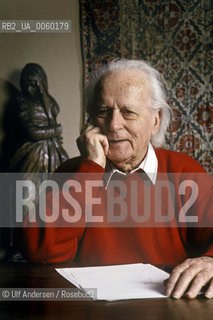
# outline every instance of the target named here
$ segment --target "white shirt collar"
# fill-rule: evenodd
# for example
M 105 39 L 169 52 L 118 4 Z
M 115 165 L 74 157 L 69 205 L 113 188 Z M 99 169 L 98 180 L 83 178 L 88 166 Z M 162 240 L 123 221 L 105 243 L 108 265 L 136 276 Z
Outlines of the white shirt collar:
M 153 184 L 155 184 L 157 175 L 158 164 L 158 160 L 156 156 L 156 154 L 151 143 L 150 144 L 149 142 L 148 151 L 145 157 L 139 166 L 127 174 L 133 173 L 139 169 L 142 169 L 147 175 Z M 103 178 L 105 187 L 106 190 L 107 188 L 109 183 L 112 177 L 112 176 L 115 172 L 119 172 L 121 174 L 126 175 L 127 173 L 121 171 L 116 168 L 111 162 L 107 162 L 106 167 L 106 173 L 105 173 Z

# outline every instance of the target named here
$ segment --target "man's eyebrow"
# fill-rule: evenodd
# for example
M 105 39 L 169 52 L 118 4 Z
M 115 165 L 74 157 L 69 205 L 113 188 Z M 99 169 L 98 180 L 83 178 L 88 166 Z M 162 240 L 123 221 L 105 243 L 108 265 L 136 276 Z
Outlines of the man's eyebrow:
M 138 109 L 135 106 L 131 105 L 122 105 L 120 108 L 121 112 L 123 110 L 129 110 L 135 113 L 138 113 Z M 102 108 L 110 109 L 114 109 L 114 107 L 104 103 L 98 103 L 97 106 L 99 109 Z
M 104 108 L 113 108 L 107 104 L 102 103 L 98 103 L 97 105 L 100 109 L 101 107 Z
M 136 108 L 132 105 L 124 105 L 120 108 L 126 108 L 131 109 Z
M 138 107 L 137 107 L 133 105 L 124 105 L 119 109 L 123 110 L 121 109 L 126 110 L 124 109 L 128 110 L 131 110 L 133 112 L 139 112 Z

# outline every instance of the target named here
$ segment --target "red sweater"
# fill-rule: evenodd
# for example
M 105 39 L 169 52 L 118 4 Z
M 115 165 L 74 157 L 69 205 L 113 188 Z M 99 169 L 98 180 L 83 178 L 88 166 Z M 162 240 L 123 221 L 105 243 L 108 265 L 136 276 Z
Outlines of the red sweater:
M 209 255 L 213 256 L 213 233 L 211 212 L 212 204 L 212 193 L 213 189 L 212 182 L 205 183 L 205 188 L 201 187 L 200 190 L 199 200 L 193 208 L 200 219 L 204 219 L 212 227 L 206 228 L 201 228 L 177 227 L 177 224 L 173 224 L 173 227 L 139 227 L 124 228 L 110 227 L 104 228 L 79 226 L 64 228 L 51 227 L 43 228 L 39 228 L 39 222 L 35 223 L 33 228 L 29 228 L 29 222 L 27 217 L 25 221 L 24 238 L 25 248 L 24 252 L 28 259 L 35 262 L 47 263 L 70 262 L 76 262 L 82 265 L 102 265 L 111 264 L 134 263 L 143 262 L 141 263 L 164 264 L 175 265 L 180 263 L 188 257 L 192 256 Z M 184 154 L 169 151 L 160 149 L 155 150 L 158 160 L 158 178 L 161 173 L 177 173 L 174 177 L 175 191 L 178 188 L 180 173 L 190 173 L 190 180 L 196 179 L 196 173 L 205 172 L 196 161 Z M 94 172 L 98 173 L 101 179 L 105 169 L 92 161 L 78 157 L 67 161 L 58 168 L 57 172 L 75 172 L 79 173 Z M 181 195 L 177 195 L 175 199 L 175 205 L 179 209 L 187 202 L 187 198 L 183 199 Z M 104 188 L 98 188 L 99 194 L 105 199 L 106 192 Z M 102 206 L 101 211 L 105 210 L 106 206 Z

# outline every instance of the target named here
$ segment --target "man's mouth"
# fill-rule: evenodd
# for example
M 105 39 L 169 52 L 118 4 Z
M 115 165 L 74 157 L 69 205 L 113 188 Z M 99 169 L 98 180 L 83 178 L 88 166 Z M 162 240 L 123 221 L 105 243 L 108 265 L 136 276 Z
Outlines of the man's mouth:
M 109 143 L 119 143 L 129 141 L 126 139 L 121 139 L 117 140 L 109 139 L 109 141 L 108 139 Z

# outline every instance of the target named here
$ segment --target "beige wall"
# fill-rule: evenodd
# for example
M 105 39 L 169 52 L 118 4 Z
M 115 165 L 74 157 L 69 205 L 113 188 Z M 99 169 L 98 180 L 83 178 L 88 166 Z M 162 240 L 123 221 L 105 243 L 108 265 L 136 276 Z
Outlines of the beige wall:
M 26 63 L 31 62 L 39 63 L 47 73 L 49 86 L 49 93 L 55 98 L 59 105 L 61 110 L 57 121 L 62 124 L 64 141 L 64 147 L 71 157 L 76 155 L 78 152 L 75 141 L 79 133 L 81 108 L 82 67 L 81 62 L 79 19 L 79 9 L 78 0 L 0 0 L 0 19 L 35 20 L 43 20 L 47 19 L 60 20 L 72 19 L 72 33 L 59 34 L 55 33 L 31 34 L 27 33 L 17 34 L 6 34 L 0 33 L 0 112 L 2 112 L 3 105 L 7 99 L 7 94 L 4 89 L 4 82 L 7 81 L 18 89 L 20 72 Z

